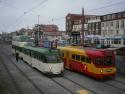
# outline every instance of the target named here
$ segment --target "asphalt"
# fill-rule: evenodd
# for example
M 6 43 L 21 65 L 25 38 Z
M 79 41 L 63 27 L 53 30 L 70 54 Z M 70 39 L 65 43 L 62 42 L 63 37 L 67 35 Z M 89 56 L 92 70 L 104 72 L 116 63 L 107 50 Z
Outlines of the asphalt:
M 12 78 L 11 77 L 11 76 L 4 65 L 4 62 L 1 56 L 0 57 L 0 94 L 18 94 L 18 91 L 17 91 L 14 83 Z

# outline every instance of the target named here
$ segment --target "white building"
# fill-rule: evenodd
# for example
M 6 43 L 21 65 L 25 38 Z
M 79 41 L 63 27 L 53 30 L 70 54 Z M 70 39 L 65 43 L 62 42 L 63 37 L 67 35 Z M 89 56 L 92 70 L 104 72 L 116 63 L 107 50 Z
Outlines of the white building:
M 102 16 L 101 29 L 101 35 L 105 37 L 104 42 L 105 44 L 110 45 L 116 47 L 120 47 L 125 46 L 125 10 L 124 12 L 120 12 L 111 14 L 109 14 Z

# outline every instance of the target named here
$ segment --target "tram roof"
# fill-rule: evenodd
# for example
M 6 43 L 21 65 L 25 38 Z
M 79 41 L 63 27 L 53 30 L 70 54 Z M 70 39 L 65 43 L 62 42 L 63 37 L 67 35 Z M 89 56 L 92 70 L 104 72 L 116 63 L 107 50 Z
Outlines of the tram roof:
M 52 49 L 46 48 L 37 47 L 33 47 L 27 46 L 28 47 L 23 47 L 30 50 L 35 51 L 42 53 L 50 53 L 52 50 L 53 53 L 58 51 Z
M 101 51 L 93 50 L 86 50 L 87 55 L 94 57 L 103 56 L 104 55 Z
M 83 49 L 79 49 L 78 51 L 77 47 L 70 46 L 66 46 L 66 47 L 57 47 L 60 49 L 61 48 L 62 50 L 66 50 L 75 52 L 84 53 L 85 55 L 85 50 Z
M 112 49 L 98 49 L 90 47 L 83 47 L 79 46 L 75 47 L 71 46 L 66 46 L 68 47 L 58 47 L 64 50 L 69 50 L 76 51 L 82 53 L 84 53 L 90 56 L 94 57 L 103 56 L 103 54 L 104 56 L 103 51 L 108 50 L 114 50 Z
M 14 35 L 13 40 L 18 41 L 22 41 L 20 42 L 25 41 L 26 41 L 30 40 L 30 36 L 25 35 L 21 35 L 19 36 L 15 36 Z

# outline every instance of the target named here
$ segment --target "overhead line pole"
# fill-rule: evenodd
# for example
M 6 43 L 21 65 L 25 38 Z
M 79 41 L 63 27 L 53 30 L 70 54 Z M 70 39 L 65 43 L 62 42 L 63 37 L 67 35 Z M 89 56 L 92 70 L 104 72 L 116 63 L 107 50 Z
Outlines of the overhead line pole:
M 82 18 L 83 16 L 81 23 L 82 21 L 82 26 L 81 30 L 82 38 L 81 37 L 82 41 L 81 39 L 81 45 L 84 46 L 84 27 L 85 19 L 84 12 L 84 8 L 82 8 Z

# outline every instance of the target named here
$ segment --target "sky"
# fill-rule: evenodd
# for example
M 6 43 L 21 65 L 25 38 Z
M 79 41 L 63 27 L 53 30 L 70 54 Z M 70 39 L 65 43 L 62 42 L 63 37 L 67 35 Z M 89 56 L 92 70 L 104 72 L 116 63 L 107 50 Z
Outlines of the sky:
M 22 28 L 31 28 L 37 24 L 54 24 L 58 26 L 59 28 L 59 30 L 65 30 L 65 18 L 68 13 L 79 14 L 83 13 L 82 12 L 82 8 L 84 8 L 85 14 L 92 15 L 103 15 L 117 12 L 124 11 L 125 11 L 125 0 L 0 0 L 0 32 L 13 32 Z

